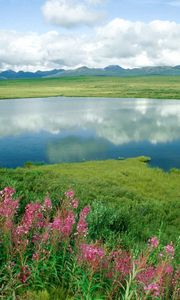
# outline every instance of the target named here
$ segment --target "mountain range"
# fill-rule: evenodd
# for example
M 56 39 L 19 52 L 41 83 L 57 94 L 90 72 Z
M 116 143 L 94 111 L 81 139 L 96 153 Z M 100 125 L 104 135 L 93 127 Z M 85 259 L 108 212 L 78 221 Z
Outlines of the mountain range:
M 11 70 L 8 70 L 0 72 L 0 80 L 15 79 L 48 78 L 64 77 L 71 76 L 113 76 L 117 77 L 134 76 L 139 76 L 158 75 L 171 76 L 180 75 L 180 65 L 174 66 L 175 67 L 167 66 L 146 67 L 129 69 L 125 69 L 117 65 L 111 65 L 104 68 L 89 68 L 85 66 L 71 70 L 57 69 L 52 70 L 48 71 L 44 71 L 28 72 L 20 71 L 16 72 Z

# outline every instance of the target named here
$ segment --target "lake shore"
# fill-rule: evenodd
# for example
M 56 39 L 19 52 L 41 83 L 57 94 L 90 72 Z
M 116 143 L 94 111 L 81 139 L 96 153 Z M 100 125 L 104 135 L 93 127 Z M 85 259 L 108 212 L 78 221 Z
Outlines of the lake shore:
M 135 77 L 91 77 L 82 76 L 78 77 L 64 77 L 56 78 L 34 79 L 8 80 L 0 80 L 0 99 L 32 98 L 53 97 L 57 96 L 74 97 L 91 97 L 114 98 L 136 98 L 159 99 L 180 99 L 180 76 L 157 76 Z

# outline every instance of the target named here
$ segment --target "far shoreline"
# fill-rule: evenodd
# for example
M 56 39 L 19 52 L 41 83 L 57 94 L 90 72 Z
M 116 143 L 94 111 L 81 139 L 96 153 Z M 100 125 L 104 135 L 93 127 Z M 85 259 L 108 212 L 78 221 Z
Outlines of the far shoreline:
M 174 100 L 180 100 L 180 76 L 147 76 L 125 77 L 111 77 L 95 76 L 91 77 L 87 76 L 80 76 L 76 77 L 63 77 L 55 78 L 33 79 L 26 79 L 0 80 L 0 100 L 44 98 L 55 97 L 71 97 L 75 98 L 79 97 L 88 98 L 101 98 L 134 99 L 132 98 L 141 99 Z

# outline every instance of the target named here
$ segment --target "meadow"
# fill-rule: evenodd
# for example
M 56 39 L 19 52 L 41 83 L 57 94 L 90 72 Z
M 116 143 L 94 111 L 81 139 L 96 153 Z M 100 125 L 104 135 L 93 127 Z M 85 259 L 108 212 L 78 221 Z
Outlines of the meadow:
M 0 80 L 0 99 L 15 98 L 28 98 L 58 96 L 87 97 L 130 98 L 142 98 L 165 99 L 180 99 L 180 76 L 157 76 L 135 77 L 101 77 L 97 76 L 95 77 L 81 76 L 79 77 L 67 77 L 57 78 L 35 79 L 7 80 Z
M 178 299 L 179 295 L 178 284 L 179 276 L 178 269 L 180 245 L 179 237 L 180 221 L 180 171 L 176 169 L 166 172 L 156 168 L 150 168 L 145 157 L 132 158 L 134 159 L 61 164 L 36 166 L 28 162 L 23 168 L 11 169 L 0 169 L 0 199 L 0 212 L 1 240 L 5 243 L 0 243 L 1 251 L 1 280 L 0 289 L 2 299 L 31 299 L 44 300 L 57 299 L 85 299 L 89 300 L 114 299 Z M 16 192 L 8 187 L 14 188 Z
M 19 168 L 14 169 L 0 168 L 0 298 L 4 300 L 107 300 L 146 300 L 150 299 L 175 300 L 180 299 L 180 271 L 178 267 L 180 254 L 180 170 L 174 169 L 167 172 L 157 168 L 151 168 L 148 164 L 149 159 L 145 157 L 140 157 L 123 160 L 94 161 L 78 163 L 66 163 L 51 165 L 34 165 L 30 162 Z M 180 99 L 180 77 L 165 77 L 150 77 L 119 78 L 95 77 L 80 77 L 45 79 L 0 81 L 0 99 L 59 96 L 108 97 L 172 99 Z

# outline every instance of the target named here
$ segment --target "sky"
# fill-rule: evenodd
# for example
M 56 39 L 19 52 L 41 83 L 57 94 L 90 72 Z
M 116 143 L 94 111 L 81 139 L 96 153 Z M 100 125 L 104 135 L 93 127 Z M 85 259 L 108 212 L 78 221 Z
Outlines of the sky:
M 29 71 L 57 69 L 70 69 L 83 66 L 94 67 L 104 67 L 108 65 L 119 65 L 125 68 L 130 68 L 148 66 L 171 66 L 180 65 L 180 0 L 0 0 L 0 71 L 11 69 L 16 71 L 20 70 Z

